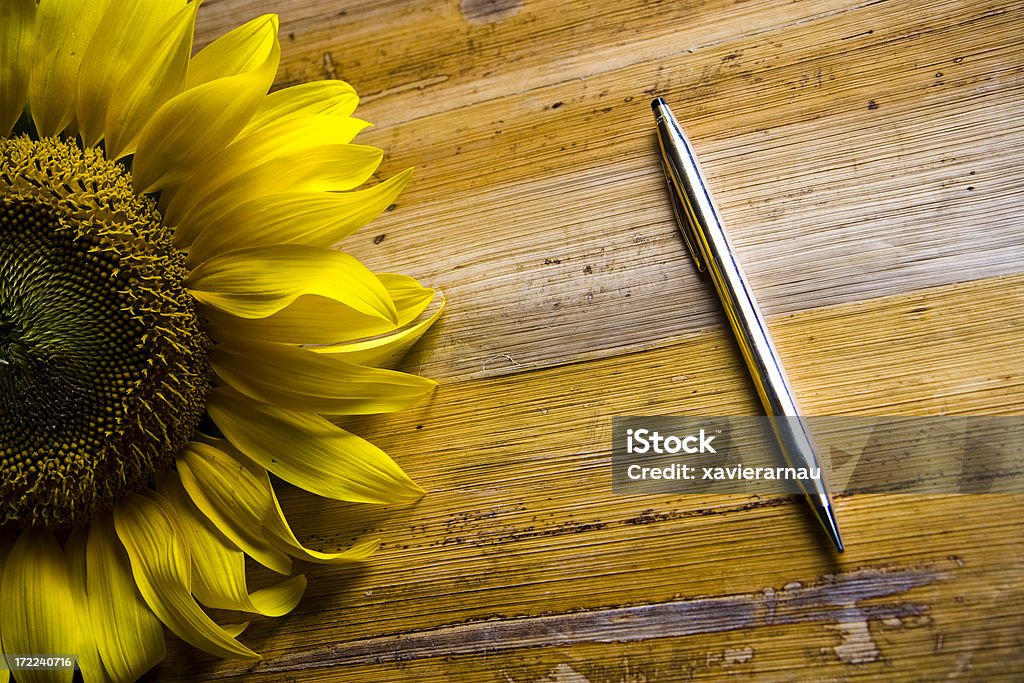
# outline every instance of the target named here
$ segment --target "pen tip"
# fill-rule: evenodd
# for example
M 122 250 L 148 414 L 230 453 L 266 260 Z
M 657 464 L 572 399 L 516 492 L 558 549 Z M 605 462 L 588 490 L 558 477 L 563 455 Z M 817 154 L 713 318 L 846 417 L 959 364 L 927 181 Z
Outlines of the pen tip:
M 839 530 L 833 507 L 831 504 L 826 504 L 819 512 L 819 518 L 823 525 L 827 534 L 838 552 L 843 553 L 844 547 Z
M 656 113 L 659 107 L 666 106 L 668 105 L 662 97 L 658 97 L 653 99 L 651 103 L 652 111 L 653 109 Z

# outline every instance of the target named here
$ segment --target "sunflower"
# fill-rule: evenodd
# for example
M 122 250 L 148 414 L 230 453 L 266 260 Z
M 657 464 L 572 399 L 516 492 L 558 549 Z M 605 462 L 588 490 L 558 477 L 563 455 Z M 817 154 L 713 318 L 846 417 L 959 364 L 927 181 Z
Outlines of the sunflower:
M 322 81 L 270 92 L 280 57 L 277 16 L 261 16 L 191 54 L 198 0 L 2 0 L 0 15 L 0 655 L 76 655 L 85 681 L 132 681 L 164 658 L 163 625 L 192 645 L 224 658 L 259 658 L 236 638 L 247 623 L 217 623 L 205 608 L 277 617 L 293 609 L 305 591 L 305 577 L 292 575 L 292 557 L 319 564 L 361 561 L 377 548 L 373 539 L 334 553 L 308 549 L 293 535 L 278 503 L 269 474 L 319 495 L 350 502 L 395 503 L 415 500 L 423 493 L 384 452 L 325 417 L 389 412 L 404 408 L 434 389 L 433 381 L 382 368 L 421 336 L 441 312 L 432 290 L 403 275 L 373 272 L 334 245 L 390 206 L 409 179 L 409 170 L 364 189 L 382 158 L 381 150 L 351 142 L 368 123 L 352 117 L 358 96 L 344 81 Z M 259 591 L 246 588 L 246 557 L 285 577 Z M 18 681 L 69 681 L 71 671 L 16 671 Z M 0 683 L 11 675 L 0 666 Z

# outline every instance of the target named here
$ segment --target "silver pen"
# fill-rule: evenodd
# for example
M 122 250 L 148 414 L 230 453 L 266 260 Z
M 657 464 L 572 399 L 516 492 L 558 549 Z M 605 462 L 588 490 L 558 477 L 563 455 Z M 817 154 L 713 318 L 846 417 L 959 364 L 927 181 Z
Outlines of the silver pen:
M 820 467 L 810 433 L 800 411 L 763 317 L 726 234 L 722 221 L 690 143 L 665 101 L 659 97 L 652 101 L 663 162 L 672 202 L 680 230 L 699 271 L 708 275 L 720 300 L 770 422 L 779 447 L 791 467 Z M 799 480 L 806 498 L 816 517 L 839 552 L 844 550 L 830 497 L 823 479 Z

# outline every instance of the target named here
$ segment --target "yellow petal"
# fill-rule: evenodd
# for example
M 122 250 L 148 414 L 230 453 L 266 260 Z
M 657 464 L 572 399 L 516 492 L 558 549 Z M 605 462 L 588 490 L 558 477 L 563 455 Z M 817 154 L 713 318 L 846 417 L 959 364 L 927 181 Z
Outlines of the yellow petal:
M 6 136 L 22 114 L 28 93 L 29 71 L 33 55 L 34 27 L 37 6 L 35 0 L 4 0 L 0 5 L 0 62 L 3 66 L 0 70 L 0 136 Z M 4 672 L 0 669 L 0 681 L 3 681 Z
M 188 257 L 190 264 L 196 264 L 219 253 L 235 249 L 276 244 L 295 243 L 326 247 L 332 246 L 382 213 L 395 200 L 410 178 L 412 170 L 408 169 L 371 188 L 348 192 L 288 192 L 252 199 L 221 214 L 214 223 L 204 228 L 189 248 Z
M 335 415 L 346 415 L 396 412 L 413 404 L 436 387 L 436 382 L 415 375 L 389 370 L 365 367 L 347 362 L 339 357 L 318 354 L 309 350 L 288 345 L 239 340 L 220 344 L 210 351 L 210 362 L 217 375 L 229 385 L 253 399 L 285 408 Z
M 364 560 L 371 556 L 380 546 L 380 539 L 373 539 L 355 544 L 346 551 L 335 553 L 326 553 L 306 548 L 298 541 L 287 522 L 276 496 L 271 489 L 272 500 L 274 507 L 274 512 L 268 518 L 266 522 L 267 532 L 273 540 L 294 557 L 310 562 L 320 564 L 337 564 Z
M 400 359 L 417 340 L 434 324 L 441 314 L 445 303 L 442 298 L 441 304 L 431 316 L 420 322 L 406 326 L 395 331 L 370 339 L 344 344 L 310 347 L 310 350 L 320 353 L 336 354 L 350 362 L 370 366 L 386 366 Z
M 391 273 L 378 273 L 377 277 L 386 288 L 398 311 L 398 326 L 407 324 L 419 316 L 427 307 L 433 299 L 435 293 L 433 289 L 424 287 L 415 279 L 407 275 Z
M 93 597 L 88 593 L 87 580 L 86 547 L 88 532 L 84 529 L 78 529 L 71 533 L 64 550 L 68 566 L 70 586 L 75 604 L 67 610 L 78 621 L 79 637 L 77 648 L 78 664 L 83 676 L 84 683 L 106 683 L 111 680 L 103 667 L 97 647 L 97 629 L 93 622 L 90 610 L 90 603 Z
M 145 52 L 147 58 L 157 63 L 159 51 L 153 49 L 159 38 L 164 23 L 185 6 L 185 0 L 171 0 L 163 2 L 113 2 L 109 4 L 85 52 L 78 75 L 77 112 L 79 132 L 86 147 L 95 145 L 102 136 L 109 101 L 116 88 L 135 60 Z
M 62 550 L 49 531 L 34 529 L 24 530 L 11 550 L 6 562 L 0 582 L 0 630 L 7 655 L 16 654 L 71 655 L 78 654 L 79 630 L 77 619 L 68 615 L 75 606 L 68 569 Z M 73 670 L 20 670 L 17 675 L 18 683 L 71 682 Z
M 264 566 L 280 574 L 287 575 L 291 570 L 291 559 L 267 540 L 263 532 L 263 521 L 269 512 L 259 477 L 267 478 L 265 471 L 247 461 L 241 462 L 224 451 L 229 447 L 225 441 L 210 440 L 214 443 L 191 442 L 176 460 L 180 479 L 195 505 L 217 528 L 239 548 Z
M 230 442 L 255 462 L 283 479 L 314 493 L 335 499 L 355 502 L 388 503 L 406 502 L 418 499 L 423 493 L 389 456 L 369 442 L 339 428 L 318 415 L 286 410 L 253 401 L 225 387 L 217 387 L 209 398 L 208 412 Z
M 346 306 L 320 296 L 302 296 L 278 313 L 262 319 L 243 319 L 209 308 L 203 314 L 209 321 L 209 330 L 215 339 L 237 338 L 297 344 L 333 344 L 361 339 L 391 332 L 397 327 L 407 324 L 418 316 L 429 304 L 434 294 L 433 290 L 419 286 L 411 277 L 389 274 L 379 274 L 378 278 L 388 291 L 397 311 L 397 323 L 374 316 L 361 314 Z
M 228 633 L 231 637 L 236 638 L 248 628 L 250 622 L 246 621 L 247 622 L 235 623 L 229 623 L 223 624 L 219 627 L 225 632 Z
M 383 151 L 373 147 L 351 144 L 330 144 L 308 148 L 284 148 L 263 163 L 253 167 L 241 167 L 224 183 L 218 187 L 216 195 L 179 218 L 169 207 L 167 222 L 177 226 L 174 244 L 183 250 L 204 229 L 220 216 L 252 199 L 287 191 L 320 192 L 350 190 L 365 182 L 379 165 Z M 175 201 L 190 196 L 184 190 L 174 196 Z
M 187 181 L 186 185 L 165 193 L 161 196 L 160 209 L 170 224 L 177 224 L 180 218 L 199 203 L 198 197 L 216 196 L 214 188 L 240 172 L 255 165 L 251 157 L 261 155 L 267 160 L 266 152 L 253 149 L 260 146 L 261 134 L 270 144 L 269 151 L 279 155 L 287 151 L 297 151 L 304 140 L 307 147 L 320 145 L 349 143 L 360 130 L 371 124 L 350 117 L 358 100 L 352 87 L 340 81 L 320 81 L 292 87 L 268 95 L 262 102 L 250 121 L 226 150 L 240 151 L 248 157 L 237 159 L 227 158 L 221 153 Z
M 88 44 L 103 15 L 108 0 L 44 0 L 38 7 L 36 20 L 35 45 L 28 88 L 31 113 L 40 137 L 53 136 L 65 130 L 75 117 L 75 98 L 79 68 Z
M 105 148 L 108 158 L 118 158 L 135 153 L 140 136 L 147 123 L 162 106 L 182 91 L 189 57 L 191 51 L 196 13 L 202 2 L 197 1 L 182 7 L 180 0 L 167 3 L 113 3 L 107 13 L 125 14 L 136 10 L 142 16 L 134 17 L 121 16 L 112 24 L 122 35 L 116 36 L 128 43 L 124 59 L 116 62 L 107 58 L 109 48 L 98 36 L 85 59 L 108 65 L 93 79 L 86 79 L 84 67 L 79 93 L 80 128 L 85 144 L 93 144 L 101 134 L 106 140 Z M 134 19 L 139 21 L 139 29 L 131 23 Z
M 178 460 L 178 469 L 182 484 L 198 507 L 213 521 L 228 519 L 227 527 L 242 537 L 258 537 L 261 542 L 268 540 L 288 554 L 316 563 L 342 563 L 365 559 L 378 547 L 379 541 L 375 540 L 360 543 L 345 551 L 328 553 L 307 549 L 297 540 L 286 522 L 266 471 L 225 442 L 220 440 L 216 445 L 191 443 Z
M 115 507 L 115 526 L 117 533 L 129 556 L 133 576 L 141 594 L 152 611 L 177 635 L 196 647 L 223 658 L 260 659 L 258 655 L 241 644 L 206 615 L 192 597 L 190 591 L 190 554 L 183 532 L 166 510 L 169 504 L 155 493 L 152 500 L 135 494 L 129 494 Z
M 242 318 L 263 318 L 276 313 L 304 295 L 317 295 L 337 301 L 364 315 L 372 316 L 395 323 L 397 319 L 397 312 L 387 291 L 376 276 L 351 255 L 327 249 L 302 245 L 282 245 L 271 247 L 259 247 L 231 252 L 206 261 L 191 272 L 187 284 L 193 296 L 203 303 Z
M 112 514 L 106 513 L 93 520 L 90 525 L 87 548 L 87 575 L 91 617 L 96 634 L 97 646 L 104 668 L 114 681 L 133 681 L 164 659 L 166 648 L 164 635 L 160 622 L 146 604 L 135 584 L 127 554 L 117 539 Z
M 276 127 L 286 132 L 300 128 L 307 128 L 310 121 L 328 121 L 326 127 L 330 134 L 317 144 L 339 144 L 349 142 L 367 123 L 350 117 L 358 101 L 354 89 L 346 83 L 339 81 L 318 81 L 288 88 L 272 93 L 264 98 L 256 112 L 229 148 L 249 149 L 257 138 L 254 134 L 260 133 L 269 127 Z M 182 216 L 198 204 L 198 195 L 210 196 L 214 189 L 210 175 L 229 173 L 231 177 L 254 165 L 251 161 L 235 164 L 228 163 L 219 155 L 187 181 L 187 193 L 181 186 L 163 193 L 160 200 L 160 209 L 169 224 L 177 224 Z M 278 155 L 284 151 L 280 144 L 277 149 Z M 283 191 L 278 187 L 275 192 Z
M 186 88 L 190 89 L 228 77 L 253 71 L 262 67 L 267 56 L 267 50 L 271 36 L 276 43 L 279 21 L 278 16 L 274 14 L 265 14 L 239 26 L 210 43 L 194 56 L 189 64 Z
M 368 124 L 360 119 L 313 115 L 273 123 L 237 140 L 216 155 L 187 179 L 163 209 L 166 222 L 188 232 L 177 239 L 179 243 L 187 242 L 204 227 L 209 220 L 241 203 L 268 194 L 261 187 L 270 187 L 269 193 L 285 192 L 296 186 L 342 190 L 356 187 L 370 177 L 383 156 L 379 148 L 349 144 L 354 136 Z M 280 173 L 284 158 L 289 164 L 286 174 Z M 311 159 L 299 164 L 305 157 L 311 155 Z
M 302 344 L 330 344 L 385 333 L 395 329 L 396 324 L 376 316 L 363 315 L 340 303 L 323 297 L 310 295 L 301 297 L 278 313 L 262 319 L 243 319 L 207 306 L 202 315 L 209 321 L 208 330 L 213 338 L 218 340 L 230 338 L 252 338 L 268 341 Z
M 151 192 L 179 184 L 227 145 L 247 123 L 258 107 L 273 81 L 280 57 L 280 46 L 277 39 L 277 15 L 267 15 L 245 25 L 252 30 L 229 43 L 246 58 L 240 63 L 229 57 L 219 70 L 215 64 L 204 65 L 203 72 L 230 74 L 207 81 L 186 90 L 163 105 L 149 121 L 141 133 L 133 165 L 133 183 L 138 192 Z M 187 86 L 193 80 L 190 64 Z M 243 67 L 239 72 L 231 71 L 236 66 Z
M 174 472 L 160 480 L 158 489 L 167 499 L 180 526 L 184 531 L 192 552 L 192 592 L 200 602 L 208 607 L 261 614 L 265 616 L 281 616 L 293 610 L 303 595 L 306 585 L 306 578 L 300 574 L 249 595 L 245 570 L 245 555 L 208 520 L 192 501 Z
M 230 183 L 241 175 L 250 174 L 259 166 L 281 156 L 315 149 L 329 145 L 347 145 L 368 124 L 360 119 L 322 115 L 307 115 L 287 119 L 266 125 L 249 134 L 242 135 L 215 156 L 187 180 L 164 207 L 163 213 L 169 223 L 178 224 L 187 221 L 193 211 L 210 201 L 217 201 Z M 355 146 L 345 149 L 353 159 L 348 162 L 353 178 L 349 181 L 354 187 L 372 173 L 382 154 L 382 150 L 372 147 Z
M 0 581 L 1 583 L 5 564 L 10 551 L 11 546 L 13 543 L 13 538 L 4 530 L 0 528 Z M 0 666 L 0 683 L 8 683 L 10 674 L 9 669 Z M 0 658 L 4 657 L 5 651 L 3 646 L 2 631 L 2 623 L 0 623 Z
M 354 112 L 358 103 L 358 97 L 353 87 L 347 83 L 337 80 L 324 80 L 297 85 L 274 92 L 267 96 L 240 135 L 244 136 L 270 124 L 295 117 L 320 114 L 342 117 L 348 117 Z

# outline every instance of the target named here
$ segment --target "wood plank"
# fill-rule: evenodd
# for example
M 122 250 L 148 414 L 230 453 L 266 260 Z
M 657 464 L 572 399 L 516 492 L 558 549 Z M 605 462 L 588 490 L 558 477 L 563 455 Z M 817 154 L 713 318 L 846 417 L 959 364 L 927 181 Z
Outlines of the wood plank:
M 541 680 L 564 664 L 588 680 L 616 679 L 635 666 L 649 676 L 715 677 L 728 669 L 789 678 L 811 665 L 825 677 L 846 675 L 854 665 L 859 675 L 921 676 L 968 667 L 974 673 L 1005 671 L 1024 631 L 1019 605 L 1024 585 L 1022 495 L 954 496 L 845 496 L 837 509 L 849 544 L 844 556 L 830 555 L 799 500 L 734 496 L 614 496 L 609 487 L 610 416 L 617 414 L 749 414 L 757 410 L 730 341 L 707 331 L 662 349 L 508 376 L 446 383 L 430 401 L 402 414 L 352 424 L 391 452 L 431 492 L 415 506 L 390 509 L 331 504 L 285 487 L 282 498 L 301 536 L 320 547 L 339 547 L 355 536 L 381 535 L 385 546 L 368 565 L 355 568 L 310 568 L 311 589 L 297 611 L 283 620 L 257 620 L 244 639 L 268 657 L 252 670 L 234 663 L 211 664 L 207 676 L 251 680 L 385 680 L 404 675 L 420 680 L 491 680 L 502 670 L 513 680 Z M 1009 301 L 998 319 L 982 305 L 1007 291 L 1020 293 L 1024 276 L 979 281 L 784 316 L 771 321 L 784 345 L 813 338 L 793 375 L 808 411 L 891 414 L 999 412 L 1018 415 L 1024 405 L 1024 373 L 1018 339 L 1024 327 L 1024 296 Z M 160 672 L 172 679 L 191 665 L 192 652 L 175 647 Z M 929 371 L 895 373 L 891 384 L 879 382 L 879 367 L 918 368 L 915 359 Z M 858 387 L 837 397 L 828 387 Z M 850 342 L 849 329 L 861 330 L 859 343 Z M 636 624 L 636 639 L 622 631 Z
M 381 176 L 415 165 L 414 181 L 390 212 L 344 245 L 376 268 L 408 272 L 446 290 L 450 306 L 441 323 L 406 360 L 406 367 L 442 379 L 436 395 L 402 414 L 345 422 L 392 453 L 430 493 L 412 507 L 375 508 L 324 501 L 282 484 L 281 501 L 302 540 L 328 550 L 371 535 L 383 538 L 382 550 L 368 563 L 353 567 L 302 567 L 311 584 L 297 611 L 281 619 L 256 619 L 241 640 L 266 656 L 255 666 L 212 660 L 175 640 L 151 680 L 560 682 L 714 680 L 733 675 L 766 680 L 1023 679 L 1024 495 L 947 496 L 843 495 L 836 502 L 849 552 L 831 555 L 801 501 L 789 497 L 612 495 L 609 466 L 611 416 L 631 414 L 758 414 L 759 406 L 711 295 L 689 266 L 667 204 L 651 128 L 648 98 L 666 95 L 688 127 L 806 412 L 835 415 L 1021 414 L 1024 409 L 1024 256 L 1019 227 L 1024 166 L 1024 52 L 1022 3 L 726 0 L 671 2 L 353 0 L 342 7 L 319 0 L 208 0 L 200 14 L 199 44 L 264 10 L 282 13 L 283 70 L 277 86 L 329 77 L 350 79 L 365 96 L 360 114 L 379 125 L 360 138 L 387 150 Z M 271 578 L 255 570 L 256 587 Z
M 395 102 L 388 118 L 376 118 L 378 124 L 385 125 L 474 103 L 513 95 L 570 80 L 580 80 L 642 59 L 655 60 L 687 50 L 693 51 L 753 33 L 763 33 L 863 6 L 865 1 L 829 0 L 806 5 L 768 0 L 755 0 L 739 6 L 725 0 L 692 0 L 682 3 L 648 3 L 638 0 L 604 5 L 578 0 L 553 0 L 441 3 L 429 0 L 381 2 L 374 0 L 347 3 L 342 9 L 314 0 L 243 0 L 232 2 L 207 2 L 197 29 L 197 42 L 202 45 L 247 18 L 266 12 L 279 12 L 282 19 L 282 84 L 339 77 L 351 82 L 370 100 L 387 98 Z M 491 21 L 477 21 L 477 10 L 489 6 L 497 11 Z M 502 13 L 500 9 L 518 4 L 518 11 Z
M 367 103 L 364 116 L 384 124 L 364 137 L 388 151 L 385 174 L 412 165 L 417 175 L 395 209 L 344 245 L 374 267 L 408 272 L 445 289 L 451 299 L 437 350 L 424 360 L 423 371 L 434 376 L 474 376 L 485 366 L 488 372 L 532 368 L 644 348 L 721 324 L 716 302 L 692 270 L 674 227 L 658 165 L 647 102 L 650 94 L 665 94 L 682 110 L 749 276 L 764 308 L 775 314 L 947 283 L 1018 272 L 1024 255 L 1017 223 L 1024 172 L 1022 45 L 1015 37 L 1024 9 L 935 0 L 913 5 L 877 3 L 843 9 L 816 6 L 812 17 L 783 17 L 774 5 L 765 19 L 751 24 L 747 15 L 724 20 L 733 34 L 693 51 L 637 52 L 580 80 L 563 78 L 496 97 L 474 98 L 445 89 L 447 108 L 433 113 L 398 92 Z M 408 59 L 443 38 L 444 16 L 430 14 L 429 25 L 399 23 Z M 511 20 L 492 27 L 495 41 L 518 39 L 526 51 L 535 28 Z M 512 59 L 508 81 L 527 67 Z M 457 41 L 448 50 L 477 54 Z M 419 66 L 426 75 L 437 65 L 428 60 Z M 709 8 L 707 22 L 722 18 Z

